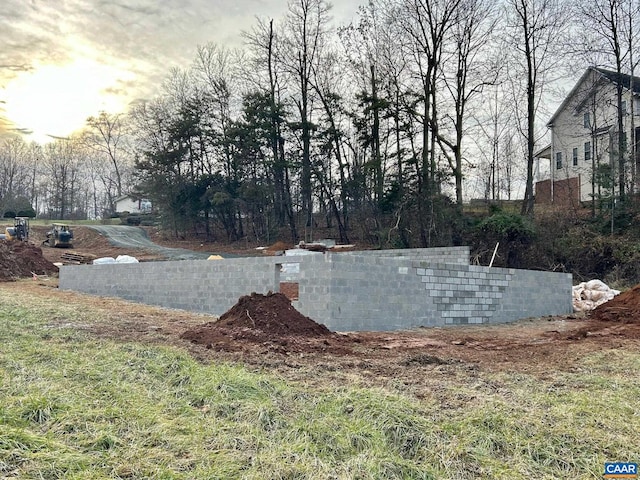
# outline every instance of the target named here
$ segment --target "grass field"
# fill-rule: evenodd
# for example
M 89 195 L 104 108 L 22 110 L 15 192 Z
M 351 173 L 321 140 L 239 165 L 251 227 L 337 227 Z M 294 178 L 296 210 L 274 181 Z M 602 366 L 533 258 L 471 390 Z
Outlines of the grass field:
M 639 461 L 640 444 L 640 352 L 616 350 L 586 356 L 576 368 L 539 375 L 514 372 L 488 372 L 462 364 L 435 385 L 430 395 L 415 398 L 405 384 L 387 389 L 324 381 L 320 370 L 313 382 L 285 380 L 266 368 L 259 372 L 234 363 L 201 364 L 182 349 L 95 338 L 80 326 L 102 321 L 100 313 L 79 305 L 50 302 L 0 291 L 0 478 L 43 479 L 457 479 L 573 479 L 602 478 L 604 461 Z

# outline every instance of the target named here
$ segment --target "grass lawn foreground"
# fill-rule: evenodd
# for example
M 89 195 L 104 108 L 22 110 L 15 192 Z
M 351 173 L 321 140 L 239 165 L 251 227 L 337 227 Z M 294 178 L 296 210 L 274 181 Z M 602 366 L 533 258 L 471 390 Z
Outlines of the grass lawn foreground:
M 440 382 L 426 398 L 417 398 L 406 390 L 343 384 L 284 380 L 266 368 L 259 371 L 226 362 L 203 364 L 179 348 L 98 339 L 76 326 L 101 321 L 100 314 L 78 306 L 11 295 L 0 289 L 0 478 L 41 479 L 351 479 L 573 479 L 602 478 L 604 461 L 640 461 L 640 351 L 616 350 L 595 353 L 584 358 L 578 368 L 538 375 L 515 372 L 489 372 L 461 368 Z

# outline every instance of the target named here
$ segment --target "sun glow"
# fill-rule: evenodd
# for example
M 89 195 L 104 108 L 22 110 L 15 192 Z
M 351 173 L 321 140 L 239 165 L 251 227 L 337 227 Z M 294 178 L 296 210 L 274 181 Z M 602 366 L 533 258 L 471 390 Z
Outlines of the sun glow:
M 31 139 L 41 143 L 51 141 L 52 137 L 65 137 L 82 128 L 88 117 L 96 115 L 101 111 L 115 113 L 123 111 L 126 107 L 124 98 L 113 91 L 121 80 L 128 80 L 131 74 L 125 71 L 102 65 L 91 60 L 78 60 L 66 65 L 45 65 L 37 67 L 32 71 L 23 73 L 10 82 L 5 89 L 5 116 L 19 129 L 31 132 Z

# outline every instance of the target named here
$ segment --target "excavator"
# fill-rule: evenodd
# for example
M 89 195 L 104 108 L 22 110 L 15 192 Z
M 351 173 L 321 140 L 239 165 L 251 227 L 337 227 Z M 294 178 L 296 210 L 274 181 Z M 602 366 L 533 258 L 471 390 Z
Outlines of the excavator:
M 47 239 L 43 243 L 43 245 L 47 245 L 50 247 L 67 248 L 72 247 L 73 232 L 67 224 L 57 223 L 53 223 L 51 229 L 46 233 Z
M 8 241 L 28 241 L 29 235 L 29 217 L 15 217 L 13 227 L 7 227 L 5 230 L 4 239 Z

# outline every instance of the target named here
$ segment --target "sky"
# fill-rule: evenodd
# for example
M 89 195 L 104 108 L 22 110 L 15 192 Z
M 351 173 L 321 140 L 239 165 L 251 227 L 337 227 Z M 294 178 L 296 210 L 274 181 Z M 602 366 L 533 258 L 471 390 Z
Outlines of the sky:
M 0 15 L 0 112 L 0 137 L 12 132 L 20 132 L 29 140 L 44 143 L 56 137 L 65 137 L 83 126 L 87 118 L 102 111 L 117 113 L 125 111 L 132 101 L 151 97 L 172 67 L 186 68 L 195 58 L 197 47 L 211 42 L 232 47 L 242 46 L 241 32 L 249 30 L 257 22 L 255 17 L 281 19 L 287 10 L 287 0 L 3 0 Z M 352 0 L 334 0 L 332 15 L 336 23 L 347 23 L 354 15 L 358 4 Z

